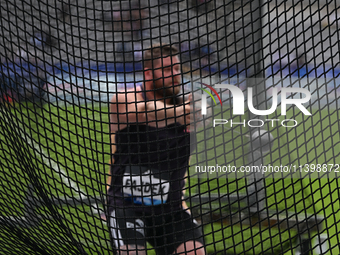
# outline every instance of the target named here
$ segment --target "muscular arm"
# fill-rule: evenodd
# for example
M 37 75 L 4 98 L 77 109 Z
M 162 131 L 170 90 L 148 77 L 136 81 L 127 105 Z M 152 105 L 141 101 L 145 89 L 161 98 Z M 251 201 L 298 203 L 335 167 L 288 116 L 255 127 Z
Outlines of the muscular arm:
M 120 93 L 114 96 L 111 101 L 110 110 L 111 114 L 110 118 L 111 124 L 110 128 L 111 132 L 115 132 L 125 127 L 129 123 L 137 123 L 157 127 L 163 127 L 177 122 L 188 125 L 190 120 L 190 106 L 188 101 L 184 104 L 176 105 L 166 104 L 161 100 L 155 101 L 153 100 L 145 102 L 140 93 L 130 92 Z

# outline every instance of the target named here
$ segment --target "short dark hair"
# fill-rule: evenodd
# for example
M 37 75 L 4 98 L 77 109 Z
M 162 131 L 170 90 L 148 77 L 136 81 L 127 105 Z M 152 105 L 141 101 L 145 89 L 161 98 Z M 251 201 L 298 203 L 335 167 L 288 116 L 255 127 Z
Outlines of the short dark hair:
M 173 56 L 177 55 L 179 51 L 177 47 L 173 45 L 169 44 L 162 44 L 158 43 L 153 45 L 150 48 L 145 51 L 143 58 L 143 62 L 144 68 L 148 68 L 153 69 L 153 68 L 156 64 L 155 62 L 159 60 L 163 57 Z

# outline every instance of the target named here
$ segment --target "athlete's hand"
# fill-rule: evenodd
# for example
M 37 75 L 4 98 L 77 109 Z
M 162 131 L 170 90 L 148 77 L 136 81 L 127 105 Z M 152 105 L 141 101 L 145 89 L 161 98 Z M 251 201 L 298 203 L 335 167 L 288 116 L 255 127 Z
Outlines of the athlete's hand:
M 191 100 L 192 96 L 191 93 L 188 97 L 188 99 L 182 104 L 176 107 L 176 111 L 175 115 L 176 121 L 177 122 L 188 127 L 189 127 L 190 123 L 190 118 L 191 104 Z
M 178 105 L 169 104 L 165 104 L 164 101 L 160 100 L 154 101 L 150 101 L 146 103 L 147 121 L 149 126 L 156 127 L 162 127 L 176 123 L 184 125 L 189 129 L 190 121 L 191 99 L 191 95 L 189 95 L 187 100 L 183 103 Z

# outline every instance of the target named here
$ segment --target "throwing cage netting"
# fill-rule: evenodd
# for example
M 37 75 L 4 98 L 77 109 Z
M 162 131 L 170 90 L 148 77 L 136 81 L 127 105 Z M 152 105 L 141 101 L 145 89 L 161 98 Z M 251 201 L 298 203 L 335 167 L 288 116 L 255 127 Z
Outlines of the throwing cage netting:
M 164 0 L 134 1 L 77 1 L 2 0 L 0 8 L 0 58 L 1 62 L 0 85 L 0 250 L 2 254 L 113 254 L 108 227 L 106 201 L 111 155 L 115 149 L 115 141 L 109 131 L 109 100 L 143 82 L 142 54 L 154 43 L 164 43 L 177 46 L 180 52 L 182 79 L 184 93 L 193 92 L 193 102 L 208 101 L 206 121 L 194 128 L 197 135 L 183 198 L 202 229 L 207 254 L 339 254 L 339 183 L 336 173 L 340 171 L 339 120 L 339 7 L 337 1 L 204 1 L 199 0 L 177 1 Z M 226 84 L 238 89 L 239 97 L 235 98 L 236 92 L 226 88 Z M 154 254 L 153 246 L 148 245 L 148 254 Z M 210 85 L 217 91 L 216 95 L 205 85 Z M 244 104 L 244 114 L 235 114 L 235 110 L 242 110 Z M 273 109 L 262 116 L 258 111 Z

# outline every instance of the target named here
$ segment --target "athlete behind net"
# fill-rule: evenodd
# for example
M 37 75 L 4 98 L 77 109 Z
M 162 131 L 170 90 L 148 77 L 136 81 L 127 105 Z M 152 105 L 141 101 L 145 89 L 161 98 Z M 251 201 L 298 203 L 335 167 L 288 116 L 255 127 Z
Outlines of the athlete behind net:
M 184 181 L 189 164 L 190 150 L 190 134 L 189 130 L 190 118 L 190 100 L 183 100 L 181 77 L 181 67 L 177 47 L 163 44 L 158 44 L 145 51 L 143 63 L 144 67 L 144 82 L 134 90 L 116 94 L 112 99 L 110 109 L 111 132 L 115 134 L 115 141 L 116 149 L 113 155 L 111 169 L 111 181 L 108 193 L 108 223 L 114 249 L 118 254 L 146 254 L 146 243 L 149 242 L 154 248 L 157 254 L 205 254 L 203 244 L 204 240 L 200 227 L 191 215 L 183 200 Z

